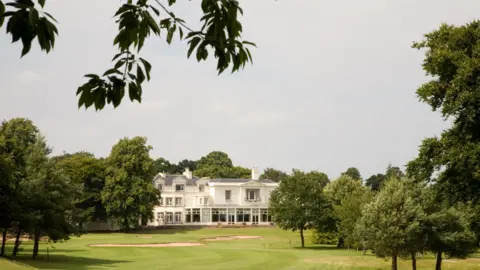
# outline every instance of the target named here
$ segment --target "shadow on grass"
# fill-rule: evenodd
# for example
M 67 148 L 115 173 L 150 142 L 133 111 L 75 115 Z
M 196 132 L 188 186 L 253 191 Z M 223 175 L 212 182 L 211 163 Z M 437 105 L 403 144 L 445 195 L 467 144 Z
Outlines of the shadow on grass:
M 54 248 L 48 247 L 50 254 L 52 254 L 56 252 L 67 253 L 86 251 L 86 249 L 66 249 L 62 247 L 63 248 Z M 30 242 L 23 242 L 20 246 L 20 253 L 31 253 L 33 249 L 33 242 L 29 243 Z M 7 244 L 5 247 L 5 254 L 7 254 L 8 255 L 12 253 L 13 249 L 13 244 Z M 47 247 L 48 244 L 41 243 L 40 248 L 40 253 L 46 253 Z M 56 244 L 51 244 L 54 245 Z
M 308 250 L 327 250 L 332 251 L 337 250 L 339 251 L 344 249 L 340 249 L 335 246 L 305 246 L 304 248 L 300 247 L 292 247 L 295 249 L 303 250 L 301 249 Z
M 15 262 L 26 265 L 36 268 L 41 269 L 77 269 L 79 270 L 96 268 L 102 266 L 115 267 L 116 264 L 127 263 L 131 261 L 119 260 L 103 259 L 97 258 L 81 257 L 61 255 L 51 255 L 47 258 L 45 254 L 40 255 L 36 260 L 33 260 L 30 255 L 23 254 L 14 258 L 7 258 Z

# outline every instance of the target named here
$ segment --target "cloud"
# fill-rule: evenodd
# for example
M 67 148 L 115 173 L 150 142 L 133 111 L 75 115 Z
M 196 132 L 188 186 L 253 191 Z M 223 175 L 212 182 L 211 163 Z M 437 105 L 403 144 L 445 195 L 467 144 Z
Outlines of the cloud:
M 41 80 L 42 76 L 35 72 L 31 70 L 24 70 L 23 72 L 18 75 L 15 79 L 15 81 L 17 84 L 26 85 L 31 84 L 40 80 Z

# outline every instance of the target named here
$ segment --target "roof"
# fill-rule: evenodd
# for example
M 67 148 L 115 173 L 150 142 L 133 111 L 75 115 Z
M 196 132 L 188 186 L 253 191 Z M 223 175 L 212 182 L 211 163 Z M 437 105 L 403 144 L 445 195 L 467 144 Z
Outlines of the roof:
M 213 179 L 209 180 L 209 182 L 214 183 L 245 183 L 253 181 L 257 181 L 261 183 L 275 183 L 274 181 L 266 179 L 257 180 L 247 179 L 243 179 L 227 178 L 224 178 L 220 179 Z
M 165 181 L 165 185 L 171 185 L 173 184 L 173 180 L 178 177 L 183 179 L 187 181 L 186 182 L 187 186 L 191 186 L 196 185 L 198 180 L 200 180 L 200 179 L 196 177 L 192 177 L 192 179 L 188 179 L 183 175 L 168 175 L 164 178 L 159 175 L 156 175 L 153 180 L 153 182 L 154 182 L 159 179 L 164 179 Z M 220 178 L 222 179 L 209 179 L 208 181 L 212 183 L 245 183 L 250 182 L 255 180 L 249 179 L 224 178 Z M 256 180 L 257 181 L 261 183 L 275 183 L 274 181 L 266 179 L 262 179 L 260 180 Z

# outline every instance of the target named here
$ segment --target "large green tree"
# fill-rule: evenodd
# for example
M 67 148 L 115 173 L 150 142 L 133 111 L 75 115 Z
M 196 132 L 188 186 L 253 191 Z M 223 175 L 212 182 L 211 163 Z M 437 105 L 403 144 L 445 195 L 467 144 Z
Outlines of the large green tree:
M 69 177 L 71 184 L 77 187 L 79 191 L 74 199 L 76 209 L 75 218 L 80 225 L 86 222 L 98 219 L 101 220 L 106 220 L 106 211 L 102 204 L 101 192 L 102 192 L 105 182 L 105 162 L 96 158 L 93 154 L 86 152 L 78 152 L 71 154 L 66 154 L 52 158 L 57 169 L 63 171 L 64 174 Z
M 416 92 L 420 100 L 430 106 L 432 110 L 441 112 L 442 116 L 451 120 L 454 124 L 438 137 L 427 138 L 421 144 L 417 158 L 407 164 L 407 173 L 415 179 L 438 184 L 441 194 L 453 203 L 459 201 L 480 203 L 480 135 L 480 94 L 478 90 L 480 86 L 480 56 L 479 52 L 480 34 L 480 21 L 474 21 L 465 25 L 457 26 L 442 24 L 438 29 L 426 34 L 424 40 L 413 44 L 413 48 L 425 50 L 425 57 L 422 66 L 426 73 L 431 76 L 431 80 L 421 86 Z
M 102 194 L 102 202 L 106 209 L 108 215 L 115 220 L 118 225 L 125 231 L 139 226 L 139 222 L 145 223 L 149 220 L 153 219 L 153 210 L 154 206 L 158 205 L 160 197 L 160 191 L 151 183 L 155 173 L 153 166 L 153 161 L 148 154 L 152 147 L 148 145 L 145 137 L 135 137 L 131 139 L 127 138 L 122 139 L 112 147 L 111 153 L 107 159 L 107 175 L 104 188 Z
M 334 210 L 334 217 L 336 224 L 336 228 L 338 235 L 338 240 L 337 247 L 342 248 L 345 244 L 350 247 L 351 246 L 358 245 L 354 232 L 357 221 L 361 218 L 362 214 L 361 210 L 364 204 L 370 202 L 372 196 L 370 190 L 366 187 L 363 186 L 361 180 L 352 178 L 346 174 L 342 174 L 339 178 L 329 183 L 325 188 L 325 193 L 327 197 L 331 202 Z
M 27 176 L 27 158 L 32 149 L 39 137 L 39 130 L 29 119 L 21 118 L 14 118 L 8 121 L 3 121 L 0 127 L 0 156 L 3 175 L 0 179 L 0 191 L 2 198 L 0 201 L 0 223 L 2 231 L 2 244 L 1 255 L 4 255 L 6 236 L 8 230 L 14 231 L 16 238 L 13 255 L 16 255 L 19 245 L 19 240 L 21 233 L 25 231 L 25 213 L 29 212 L 24 210 L 26 201 L 24 197 L 23 183 Z
M 106 103 L 111 104 L 115 107 L 119 106 L 127 91 L 131 100 L 141 102 L 143 84 L 145 80 L 150 80 L 151 64 L 139 55 L 149 35 L 166 37 L 166 42 L 170 44 L 177 32 L 179 38 L 187 40 L 189 46 L 187 58 L 194 54 L 197 61 L 206 61 L 210 52 L 217 60 L 217 69 L 219 74 L 231 67 L 233 72 L 237 71 L 253 60 L 248 46 L 256 46 L 252 43 L 241 39 L 241 35 L 243 28 L 238 18 L 244 13 L 237 0 L 202 0 L 200 5 L 203 15 L 200 20 L 201 28 L 197 30 L 188 26 L 186 22 L 169 9 L 175 4 L 177 0 L 169 0 L 165 3 L 158 0 L 126 0 L 121 2 L 120 6 L 114 16 L 118 25 L 118 33 L 115 37 L 113 43 L 118 47 L 118 52 L 113 58 L 113 66 L 102 74 L 88 74 L 84 76 L 89 80 L 78 88 L 77 93 L 79 97 L 78 106 L 88 108 L 93 105 L 97 110 L 103 109 Z M 37 39 L 41 49 L 47 52 L 53 50 L 58 32 L 55 18 L 44 10 L 47 0 L 0 0 L 0 28 L 6 21 L 6 32 L 12 36 L 12 42 L 22 41 L 23 46 L 22 57 L 30 51 L 33 41 Z
M 272 191 L 269 203 L 269 212 L 277 225 L 284 230 L 300 231 L 300 235 L 302 249 L 304 246 L 304 231 L 308 229 L 315 229 L 320 232 L 325 231 L 331 224 L 332 210 L 331 205 L 323 192 L 324 187 L 323 183 L 303 172 L 298 170 L 293 170 L 292 175 L 283 180 L 280 184 L 278 188 Z
M 31 236 L 34 241 L 33 252 L 33 260 L 38 256 L 40 237 L 47 236 L 49 240 L 55 242 L 69 239 L 70 235 L 78 232 L 75 219 L 75 198 L 78 191 L 75 184 L 71 182 L 67 175 L 61 170 L 57 169 L 53 161 L 46 156 L 51 152 L 41 136 L 30 152 L 27 162 L 27 175 L 26 180 L 22 182 L 24 195 L 24 211 L 23 227 Z
M 412 244 L 410 240 L 415 238 L 422 233 L 422 229 L 421 222 L 425 216 L 421 205 L 413 198 L 412 194 L 409 190 L 410 185 L 408 185 L 403 181 L 393 178 L 388 180 L 373 201 L 365 206 L 363 210 L 363 215 L 359 223 L 362 230 L 358 235 L 362 235 L 367 246 L 373 249 L 378 257 L 385 257 L 390 256 L 392 260 L 392 270 L 397 270 L 397 258 L 411 252 L 410 248 Z

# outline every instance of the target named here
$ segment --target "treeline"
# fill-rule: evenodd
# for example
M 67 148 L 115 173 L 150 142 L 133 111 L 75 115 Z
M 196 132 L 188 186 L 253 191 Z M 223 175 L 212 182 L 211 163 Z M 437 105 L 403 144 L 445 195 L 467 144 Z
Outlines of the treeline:
M 392 257 L 392 269 L 397 269 L 397 258 L 412 258 L 412 269 L 416 269 L 417 254 L 434 253 L 437 259 L 437 269 L 441 269 L 442 256 L 446 255 L 451 258 L 465 258 L 478 248 L 480 237 L 480 228 L 478 224 L 480 213 L 480 206 L 469 202 L 450 205 L 440 198 L 437 188 L 413 181 L 407 177 L 400 178 L 401 173 L 387 177 L 380 185 L 378 190 L 362 184 L 362 180 L 345 173 L 331 182 L 319 182 L 309 178 L 306 174 L 300 171 L 295 171 L 280 183 L 279 188 L 272 192 L 270 203 L 270 211 L 277 226 L 287 230 L 299 231 L 302 245 L 304 247 L 304 231 L 313 229 L 312 242 L 319 244 L 336 244 L 340 247 L 355 249 L 372 250 L 379 258 Z M 389 167 L 386 175 L 393 170 Z
M 0 255 L 6 255 L 6 242 L 10 237 L 15 240 L 11 256 L 17 256 L 22 239 L 28 237 L 34 241 L 32 258 L 37 258 L 40 239 L 53 242 L 68 240 L 70 236 L 83 234 L 83 225 L 91 221 L 111 219 L 125 231 L 140 226 L 153 218 L 153 207 L 158 204 L 160 193 L 151 183 L 155 174 L 154 161 L 149 155 L 151 147 L 146 144 L 146 139 L 142 137 L 124 138 L 112 147 L 110 155 L 106 158 L 96 158 L 93 154 L 82 152 L 70 154 L 66 153 L 60 156 L 50 157 L 51 150 L 38 129 L 29 119 L 17 118 L 4 121 L 0 127 L 0 227 L 2 234 L 2 244 Z

